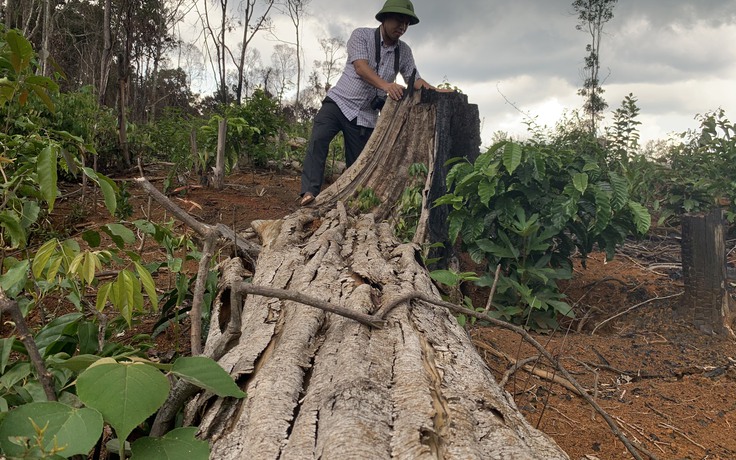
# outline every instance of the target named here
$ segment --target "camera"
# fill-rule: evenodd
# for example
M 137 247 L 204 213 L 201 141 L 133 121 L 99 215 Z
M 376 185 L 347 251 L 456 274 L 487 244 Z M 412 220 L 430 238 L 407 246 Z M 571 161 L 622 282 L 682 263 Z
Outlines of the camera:
M 381 110 L 384 106 L 386 101 L 386 97 L 384 96 L 382 97 L 377 95 L 371 100 L 370 105 L 371 109 L 376 110 Z

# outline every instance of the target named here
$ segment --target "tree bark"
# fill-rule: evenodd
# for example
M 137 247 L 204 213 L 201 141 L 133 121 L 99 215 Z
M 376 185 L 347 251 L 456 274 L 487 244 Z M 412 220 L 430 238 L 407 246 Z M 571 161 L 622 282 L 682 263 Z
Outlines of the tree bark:
M 709 333 L 734 335 L 732 327 L 733 315 L 730 304 L 730 296 L 726 289 L 727 282 L 723 213 L 721 209 L 716 209 L 708 214 L 702 215 L 689 215 L 684 217 L 682 223 L 682 254 L 683 278 L 685 286 L 685 293 L 675 312 L 677 317 L 685 320 L 703 332 Z
M 102 106 L 105 102 L 110 69 L 112 62 L 111 53 L 112 49 L 111 28 L 111 0 L 105 0 L 104 6 L 103 27 L 103 47 L 100 65 L 100 81 L 98 91 L 98 103 Z
M 213 187 L 218 190 L 224 188 L 225 164 L 225 155 L 227 135 L 227 118 L 221 118 L 218 123 L 218 135 L 216 157 L 216 164 L 213 173 Z
M 550 438 L 530 426 L 509 396 L 500 387 L 448 309 L 414 298 L 389 311 L 384 327 L 374 327 L 293 301 L 255 295 L 242 298 L 233 294 L 240 279 L 230 275 L 215 306 L 204 354 L 215 357 L 248 394 L 243 401 L 200 394 L 188 405 L 187 422 L 199 424 L 201 436 L 212 441 L 211 459 L 349 458 L 562 459 L 568 458 Z M 418 245 L 398 242 L 388 221 L 408 179 L 409 165 L 419 162 L 431 165 L 426 198 L 435 184 L 440 191 L 443 165 L 436 157 L 438 145 L 443 143 L 438 127 L 445 126 L 462 107 L 476 114 L 463 95 L 422 92 L 400 103 L 388 102 L 373 135 L 358 161 L 317 199 L 315 205 L 258 228 L 263 246 L 252 277 L 252 284 L 298 292 L 362 314 L 373 314 L 396 299 L 415 291 L 441 299 L 422 263 Z M 358 188 L 371 187 L 382 202 L 370 214 L 356 214 L 353 198 Z

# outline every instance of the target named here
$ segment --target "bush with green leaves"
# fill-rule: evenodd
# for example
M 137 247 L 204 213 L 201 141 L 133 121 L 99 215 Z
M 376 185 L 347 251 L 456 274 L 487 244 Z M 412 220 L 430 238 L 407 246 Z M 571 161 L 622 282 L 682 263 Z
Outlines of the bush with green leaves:
M 461 240 L 463 248 L 476 263 L 482 264 L 488 269 L 476 284 L 491 287 L 498 264 L 502 268 L 494 302 L 496 316 L 536 329 L 556 328 L 558 315 L 572 316 L 573 312 L 558 289 L 557 281 L 571 277 L 573 256 L 585 257 L 597 247 L 611 258 L 617 246 L 629 236 L 646 234 L 650 224 L 650 215 L 644 207 L 630 197 L 630 185 L 624 177 L 602 165 L 599 157 L 569 149 L 560 149 L 535 141 L 524 143 L 503 141 L 494 145 L 472 164 L 464 160 L 454 165 L 448 174 L 447 187 L 451 192 L 437 200 L 435 205 L 450 205 L 449 232 L 451 241 Z
M 164 404 L 171 390 L 171 381 L 183 380 L 222 397 L 241 398 L 245 396 L 228 374 L 212 359 L 204 357 L 181 357 L 171 364 L 156 363 L 140 358 L 120 356 L 116 358 L 84 354 L 71 357 L 62 352 L 47 357 L 46 362 L 54 377 L 55 388 L 59 395 L 58 401 L 48 401 L 31 374 L 30 365 L 18 363 L 8 367 L 6 354 L 0 366 L 0 402 L 3 406 L 0 415 L 0 454 L 13 458 L 68 458 L 75 455 L 87 455 L 101 439 L 104 424 L 110 425 L 115 433 L 120 458 L 126 458 L 127 445 L 124 441 Z M 207 459 L 209 455 L 208 443 L 195 439 L 196 427 L 174 429 L 160 438 L 140 437 L 129 447 L 135 459 L 177 458 Z M 13 338 L 2 341 L 3 353 L 7 346 L 13 347 Z M 7 400 L 7 394 L 14 393 L 25 397 Z
M 59 171 L 86 175 L 101 187 L 107 205 L 111 212 L 115 210 L 118 188 L 113 181 L 85 166 L 80 157 L 84 152 L 95 153 L 94 146 L 79 136 L 65 130 L 55 128 L 52 115 L 55 109 L 54 100 L 58 87 L 52 79 L 35 74 L 36 64 L 36 55 L 29 41 L 17 31 L 11 30 L 4 33 L 0 32 L 0 173 L 3 177 L 2 190 L 3 197 L 0 201 L 0 243 L 3 248 L 21 248 L 25 246 L 42 211 L 52 212 L 59 193 L 57 186 Z
M 227 139 L 225 147 L 228 171 L 240 158 L 248 158 L 255 167 L 265 167 L 270 159 L 277 159 L 280 155 L 279 144 L 272 141 L 286 125 L 279 105 L 277 101 L 267 96 L 263 91 L 259 89 L 241 105 L 230 105 L 224 108 L 224 114 L 215 114 L 211 116 L 205 125 L 200 128 L 198 139 L 205 155 L 201 161 L 206 169 L 214 165 L 214 156 L 216 152 L 219 121 L 224 118 L 227 122 Z
M 397 215 L 394 224 L 394 231 L 397 237 L 403 241 L 411 241 L 414 236 L 421 212 L 422 199 L 422 193 L 428 172 L 427 166 L 421 163 L 414 163 L 409 168 L 409 182 L 397 204 Z
M 730 223 L 736 222 L 736 131 L 736 124 L 731 123 L 722 109 L 699 116 L 700 126 L 698 130 L 691 130 L 680 135 L 681 140 L 668 148 L 663 158 L 655 159 L 656 172 L 643 179 L 647 190 L 658 191 L 652 198 L 652 205 L 661 215 L 661 224 L 673 217 L 671 224 L 677 224 L 677 217 L 685 213 L 706 212 L 719 205 L 726 207 L 726 216 Z
M 62 458 L 88 452 L 102 433 L 102 421 L 112 426 L 120 440 L 125 440 L 132 431 L 159 408 L 169 394 L 169 381 L 160 370 L 223 396 L 243 397 L 229 376 L 213 361 L 206 358 L 180 358 L 171 365 L 153 364 L 143 358 L 150 335 L 137 336 L 128 346 L 107 340 L 119 330 L 118 320 L 100 321 L 110 304 L 128 327 L 135 313 L 143 309 L 145 292 L 155 309 L 159 298 L 150 272 L 164 266 L 180 280 L 185 293 L 169 295 L 179 305 L 186 294 L 188 277 L 181 273 L 183 259 L 176 253 L 189 250 L 187 257 L 199 258 L 187 236 L 176 236 L 168 226 L 138 220 L 133 224 L 139 232 L 155 239 L 167 252 L 167 261 L 144 264 L 137 252 L 126 248 L 137 241 L 135 233 L 122 224 L 105 224 L 99 231 L 89 230 L 82 235 L 89 248 L 83 250 L 75 240 L 50 240 L 39 248 L 32 260 L 15 261 L 0 278 L 0 285 L 5 295 L 16 300 L 24 314 L 49 295 L 63 296 L 81 311 L 56 317 L 32 336 L 51 378 L 59 402 L 46 402 L 47 397 L 31 365 L 29 354 L 20 341 L 13 336 L 0 340 L 0 453 L 15 458 Z M 130 447 L 135 458 L 158 458 L 164 451 L 176 458 L 208 458 L 208 445 L 194 438 L 196 429 L 176 429 L 159 439 L 141 438 Z M 112 282 L 98 277 L 99 270 L 114 262 L 119 269 Z M 84 294 L 91 288 L 98 292 L 93 306 Z M 98 249 L 104 235 L 115 245 L 108 249 Z M 69 439 L 70 433 L 84 425 L 84 435 Z M 95 311 L 89 320 L 83 312 Z M 120 449 L 126 449 L 125 443 L 119 442 Z

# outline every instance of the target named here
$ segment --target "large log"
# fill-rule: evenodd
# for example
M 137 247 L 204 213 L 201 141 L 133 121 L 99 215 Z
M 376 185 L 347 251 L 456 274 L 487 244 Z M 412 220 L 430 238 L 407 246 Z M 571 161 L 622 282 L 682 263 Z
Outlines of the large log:
M 187 421 L 199 424 L 201 436 L 212 441 L 212 459 L 371 458 L 552 459 L 568 458 L 551 439 L 529 425 L 506 392 L 498 386 L 466 334 L 447 309 L 416 299 L 393 308 L 382 327 L 369 327 L 357 321 L 293 301 L 255 295 L 237 296 L 240 265 L 233 259 L 214 312 L 204 354 L 214 356 L 248 394 L 243 401 L 201 394 L 188 405 Z M 430 171 L 440 170 L 442 165 L 435 161 L 438 126 L 447 126 L 456 110 L 448 110 L 438 122 L 438 107 L 469 106 L 463 96 L 454 94 L 417 95 L 400 103 L 388 103 L 371 140 L 356 164 L 316 199 L 316 206 L 259 227 L 263 245 L 251 283 L 301 293 L 359 313 L 372 314 L 399 297 L 415 291 L 441 298 L 421 262 L 417 244 L 400 244 L 386 220 L 389 216 L 408 179 L 408 166 L 417 161 L 432 165 Z M 370 214 L 355 214 L 345 205 L 360 187 L 371 187 L 383 202 Z M 427 191 L 435 184 L 441 171 L 428 180 Z

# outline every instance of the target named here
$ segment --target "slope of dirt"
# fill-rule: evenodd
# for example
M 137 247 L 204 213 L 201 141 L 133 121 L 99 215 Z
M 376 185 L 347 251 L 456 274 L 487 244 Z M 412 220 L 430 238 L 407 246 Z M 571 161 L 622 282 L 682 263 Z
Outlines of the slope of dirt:
M 683 288 L 678 275 L 679 250 L 676 239 L 661 238 L 656 240 L 628 244 L 613 261 L 606 263 L 602 254 L 593 254 L 585 268 L 577 264 L 574 278 L 563 287 L 578 319 L 564 325 L 566 330 L 547 335 L 535 334 L 535 338 L 553 352 L 617 422 L 630 439 L 643 445 L 660 459 L 736 459 L 736 438 L 731 424 L 736 424 L 736 360 L 736 344 L 733 340 L 705 335 L 672 319 L 672 308 Z M 534 424 L 554 438 L 572 459 L 629 459 L 630 455 L 604 422 L 583 399 L 560 385 L 521 370 L 509 374 L 506 388 L 514 397 L 522 413 Z M 227 177 L 225 190 L 218 191 L 198 186 L 195 179 L 179 178 L 178 191 L 170 196 L 181 206 L 201 221 L 211 224 L 221 222 L 239 231 L 245 230 L 252 220 L 280 218 L 298 207 L 299 176 L 295 171 L 235 173 Z M 511 367 L 511 361 L 533 357 L 537 353 L 516 335 L 502 329 L 474 326 L 469 331 L 479 351 L 500 381 Z M 175 331 L 159 337 L 157 353 L 186 350 L 187 331 Z M 140 189 L 130 185 L 131 203 L 137 217 L 147 209 L 147 199 Z M 109 219 L 100 211 L 73 225 L 81 229 Z M 166 167 L 149 167 L 146 172 L 160 190 Z M 67 226 L 73 200 L 61 201 L 57 213 Z M 168 218 L 155 202 L 148 212 L 155 221 Z M 543 363 L 530 361 L 530 369 L 554 372 Z M 477 292 L 476 304 L 484 304 L 486 292 Z

